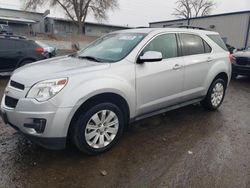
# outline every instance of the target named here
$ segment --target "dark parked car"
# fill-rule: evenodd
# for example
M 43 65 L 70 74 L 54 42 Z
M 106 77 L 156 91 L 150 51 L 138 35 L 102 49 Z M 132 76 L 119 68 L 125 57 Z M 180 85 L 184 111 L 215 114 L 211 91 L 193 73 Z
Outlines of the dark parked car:
M 25 39 L 24 37 L 16 36 L 14 36 L 0 35 L 0 73 L 1 75 L 5 75 L 13 71 L 17 68 L 26 64 L 27 64 L 40 60 L 46 59 L 46 57 L 44 53 L 44 49 L 34 41 Z
M 233 54 L 236 50 L 237 52 L 237 49 L 229 44 L 226 44 L 226 46 L 228 50 L 230 53 L 231 54 Z
M 234 55 L 235 59 L 234 63 L 232 65 L 232 70 L 233 72 L 232 77 L 235 78 L 239 75 L 245 75 L 250 76 L 250 46 L 243 51 L 236 52 Z
M 12 30 L 8 25 L 4 24 L 0 24 L 0 34 L 2 34 L 13 35 L 13 31 Z

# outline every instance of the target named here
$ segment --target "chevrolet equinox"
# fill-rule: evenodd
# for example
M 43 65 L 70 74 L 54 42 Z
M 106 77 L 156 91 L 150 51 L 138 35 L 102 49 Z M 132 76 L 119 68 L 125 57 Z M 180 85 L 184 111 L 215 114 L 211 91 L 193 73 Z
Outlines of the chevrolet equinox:
M 231 68 L 230 55 L 218 33 L 210 31 L 194 29 L 167 28 L 163 29 L 150 28 L 144 29 L 135 29 L 113 32 L 97 40 L 81 51 L 73 55 L 58 57 L 26 65 L 16 70 L 11 77 L 1 103 L 1 115 L 4 122 L 21 132 L 32 141 L 44 147 L 51 149 L 61 149 L 65 148 L 67 141 L 71 141 L 80 151 L 89 154 L 97 154 L 108 150 L 117 143 L 129 123 L 138 120 L 184 106 L 199 102 L 208 110 L 215 110 L 219 108 L 223 101 L 231 76 Z

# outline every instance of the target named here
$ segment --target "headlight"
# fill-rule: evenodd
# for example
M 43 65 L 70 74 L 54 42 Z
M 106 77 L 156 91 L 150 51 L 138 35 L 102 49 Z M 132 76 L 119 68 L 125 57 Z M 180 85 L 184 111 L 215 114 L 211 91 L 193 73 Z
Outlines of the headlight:
M 27 98 L 33 98 L 40 102 L 43 102 L 48 100 L 55 96 L 58 93 L 65 87 L 68 81 L 68 79 L 66 78 L 62 78 L 60 79 L 56 79 L 43 81 L 36 84 L 30 89 L 26 97 Z

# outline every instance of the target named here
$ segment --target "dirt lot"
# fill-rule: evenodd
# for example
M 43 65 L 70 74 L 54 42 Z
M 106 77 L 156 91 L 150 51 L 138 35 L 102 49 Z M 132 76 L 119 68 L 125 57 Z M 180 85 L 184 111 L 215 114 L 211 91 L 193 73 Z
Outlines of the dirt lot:
M 93 157 L 82 155 L 74 149 L 67 149 L 63 151 L 51 151 L 43 149 L 32 144 L 12 129 L 2 123 L 0 125 L 0 187 L 110 187 L 195 187 L 199 188 L 212 187 L 223 187 L 228 188 L 243 187 L 250 187 L 250 78 L 242 78 L 232 82 L 229 89 L 223 106 L 217 112 L 208 112 L 197 106 L 191 106 L 170 112 L 166 114 L 144 120 L 132 125 L 125 134 L 121 142 L 113 149 L 105 154 Z M 8 79 L 0 79 L 1 95 Z

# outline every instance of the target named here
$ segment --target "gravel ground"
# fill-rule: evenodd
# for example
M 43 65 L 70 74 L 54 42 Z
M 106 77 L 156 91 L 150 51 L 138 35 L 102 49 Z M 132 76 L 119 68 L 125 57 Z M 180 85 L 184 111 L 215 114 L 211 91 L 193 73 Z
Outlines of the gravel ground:
M 31 143 L 11 128 L 0 122 L 0 187 L 110 187 L 195 187 L 199 188 L 214 187 L 222 188 L 250 187 L 250 79 L 245 77 L 232 81 L 223 105 L 217 112 L 207 112 L 198 105 L 186 107 L 138 122 L 130 126 L 120 143 L 110 151 L 101 155 L 92 157 L 86 156 L 71 148 L 61 151 L 52 151 L 41 148 Z M 9 78 L 1 78 L 0 83 L 0 94 L 1 96 Z

